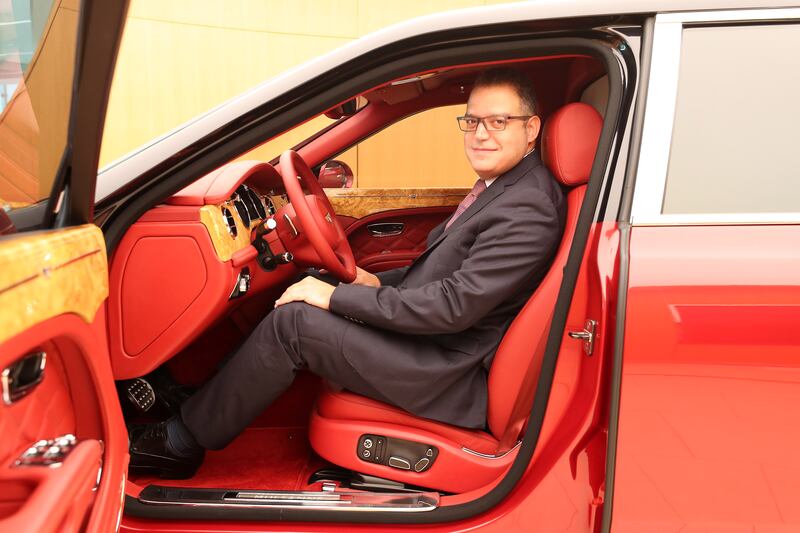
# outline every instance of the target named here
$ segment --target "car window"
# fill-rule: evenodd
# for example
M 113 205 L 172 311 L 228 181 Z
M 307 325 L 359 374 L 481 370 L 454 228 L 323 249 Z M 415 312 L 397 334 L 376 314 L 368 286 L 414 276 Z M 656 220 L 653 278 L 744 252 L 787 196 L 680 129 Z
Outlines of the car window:
M 58 2 L 32 0 L 0 2 L 0 205 L 7 210 L 31 204 L 49 196 L 53 181 L 65 147 L 70 109 L 79 2 L 66 0 Z
M 464 104 L 428 110 L 409 117 L 394 124 L 363 141 L 347 152 L 348 158 L 356 164 L 351 164 L 355 177 L 354 185 L 359 188 L 381 188 L 472 187 L 476 178 L 464 154 L 462 133 L 457 126 L 456 117 L 464 113 Z
M 800 208 L 800 152 L 797 145 L 797 126 L 800 119 L 800 24 L 687 28 L 683 32 L 676 111 L 662 213 L 667 214 L 799 212 Z

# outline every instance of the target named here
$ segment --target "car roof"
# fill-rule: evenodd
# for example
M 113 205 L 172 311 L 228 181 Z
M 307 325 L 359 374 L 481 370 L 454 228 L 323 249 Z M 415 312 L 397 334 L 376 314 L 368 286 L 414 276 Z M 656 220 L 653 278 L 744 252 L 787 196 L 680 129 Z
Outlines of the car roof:
M 195 118 L 106 166 L 99 173 L 95 198 L 97 203 L 126 184 L 129 180 L 147 170 L 156 162 L 166 158 L 221 127 L 233 117 L 239 116 L 328 70 L 383 46 L 417 36 L 441 31 L 497 24 L 541 20 L 692 11 L 740 10 L 800 7 L 799 1 L 735 0 L 537 0 L 533 1 L 491 5 L 441 12 L 404 21 L 373 32 L 284 72 Z

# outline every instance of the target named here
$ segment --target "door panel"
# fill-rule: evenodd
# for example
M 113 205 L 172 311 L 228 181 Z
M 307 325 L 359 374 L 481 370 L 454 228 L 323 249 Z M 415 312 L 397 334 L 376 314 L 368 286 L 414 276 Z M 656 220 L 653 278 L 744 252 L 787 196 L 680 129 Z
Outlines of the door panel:
M 4 396 L 0 404 L 0 531 L 114 531 L 119 516 L 124 475 L 127 467 L 127 437 L 112 378 L 106 342 L 105 301 L 109 292 L 104 238 L 98 227 L 87 225 L 72 229 L 21 235 L 0 241 L 0 371 L 5 371 Z M 28 450 L 39 440 L 51 440 L 67 434 L 77 437 L 74 446 L 65 445 L 62 454 L 44 444 L 36 454 Z M 44 351 L 43 363 L 27 368 L 20 374 L 13 372 L 24 357 Z M 27 395 L 11 400 L 12 380 L 31 384 Z M 27 452 L 31 463 L 56 462 L 60 467 L 16 463 Z M 41 369 L 41 381 L 35 379 Z
M 430 231 L 453 213 L 454 207 L 442 207 L 416 208 L 388 211 L 369 215 L 355 222 L 347 228 L 346 232 L 358 266 L 372 272 L 378 272 L 410 264 L 427 247 L 427 236 Z
M 469 189 L 447 188 L 423 189 L 327 189 L 330 200 L 344 227 L 358 266 L 370 272 L 378 272 L 409 265 L 426 247 L 428 233 L 452 214 Z M 393 227 L 385 226 L 390 223 Z
M 800 511 L 796 503 L 800 470 L 800 416 L 796 407 L 800 402 L 800 338 L 796 335 L 800 317 L 800 248 L 789 244 L 800 242 L 800 226 L 763 226 L 721 226 L 633 227 L 624 350 L 613 523 L 613 532 L 693 530 L 742 531 L 781 528 L 781 532 L 800 529 Z

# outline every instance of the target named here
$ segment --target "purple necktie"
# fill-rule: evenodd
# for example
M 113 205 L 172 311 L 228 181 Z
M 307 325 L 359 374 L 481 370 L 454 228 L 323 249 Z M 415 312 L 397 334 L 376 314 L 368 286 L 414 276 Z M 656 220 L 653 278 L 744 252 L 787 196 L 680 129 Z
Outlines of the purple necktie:
M 485 181 L 482 179 L 478 179 L 472 189 L 458 206 L 454 214 L 446 225 L 445 230 L 447 230 L 462 213 L 467 210 L 467 208 L 475 202 L 477 198 L 487 187 Z

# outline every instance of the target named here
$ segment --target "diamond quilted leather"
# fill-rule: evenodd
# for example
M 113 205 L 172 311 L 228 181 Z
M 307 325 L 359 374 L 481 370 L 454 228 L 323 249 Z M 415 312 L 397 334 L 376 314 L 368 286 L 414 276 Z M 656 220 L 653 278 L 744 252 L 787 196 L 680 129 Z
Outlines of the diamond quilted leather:
M 368 223 L 387 223 L 400 222 L 405 223 L 405 230 L 399 236 L 383 237 L 374 237 L 370 233 L 365 222 L 357 222 L 358 227 L 351 232 L 348 237 L 357 262 L 372 255 L 396 252 L 411 252 L 418 254 L 425 250 L 427 243 L 427 236 L 429 232 L 446 218 L 450 214 L 441 212 L 429 213 L 420 213 L 409 215 L 395 212 L 382 217 L 371 216 Z
M 44 379 L 31 393 L 10 406 L 0 401 L 0 465 L 6 466 L 20 455 L 25 449 L 38 440 L 51 438 L 68 433 L 75 433 L 76 424 L 73 406 L 62 362 L 53 345 L 49 345 L 44 348 L 47 353 L 47 361 Z

